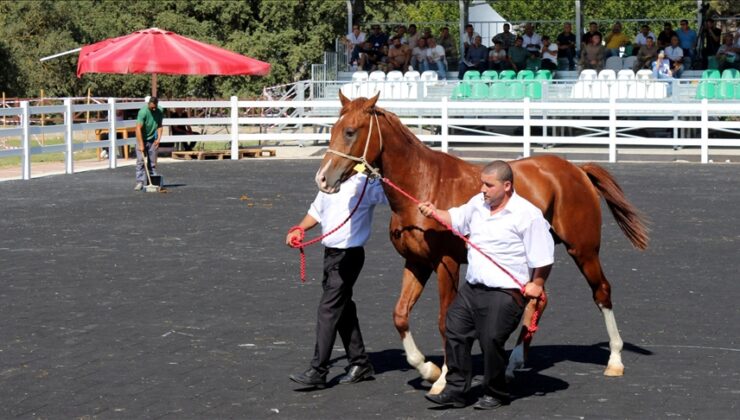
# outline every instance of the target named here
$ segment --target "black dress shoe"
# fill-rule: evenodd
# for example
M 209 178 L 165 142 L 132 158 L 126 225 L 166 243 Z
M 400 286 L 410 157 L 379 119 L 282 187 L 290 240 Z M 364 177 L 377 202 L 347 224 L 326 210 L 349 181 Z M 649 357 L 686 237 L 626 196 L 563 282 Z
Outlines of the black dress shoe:
M 466 401 L 463 395 L 458 393 L 444 390 L 438 394 L 425 394 L 425 398 L 430 401 L 436 404 L 443 406 L 450 406 L 456 408 L 462 408 L 466 406 Z
M 306 386 L 312 386 L 322 388 L 326 386 L 326 374 L 322 374 L 313 368 L 310 368 L 303 373 L 291 374 L 289 378 L 293 381 Z
M 339 384 L 350 384 L 355 383 L 371 378 L 375 373 L 372 365 L 369 364 L 365 365 L 354 365 L 350 366 L 346 374 L 342 375 L 339 379 Z
M 508 402 L 502 401 L 491 396 L 486 395 L 481 398 L 474 404 L 473 408 L 479 410 L 489 410 L 496 409 L 508 404 Z

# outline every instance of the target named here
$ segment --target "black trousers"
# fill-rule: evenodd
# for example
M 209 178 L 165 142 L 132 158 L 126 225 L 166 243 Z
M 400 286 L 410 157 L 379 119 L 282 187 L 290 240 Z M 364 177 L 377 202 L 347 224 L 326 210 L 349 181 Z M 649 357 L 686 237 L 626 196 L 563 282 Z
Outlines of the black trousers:
M 446 378 L 446 389 L 455 393 L 464 393 L 470 389 L 472 376 L 472 366 L 471 349 L 474 342 L 478 338 L 483 353 L 484 365 L 484 394 L 507 402 L 510 398 L 505 379 L 506 359 L 504 346 L 509 336 L 518 326 L 524 310 L 524 299 L 519 290 L 491 288 L 480 285 L 473 285 L 465 281 L 448 310 L 446 318 L 446 360 L 448 371 Z
M 350 365 L 364 365 L 368 363 L 368 358 L 366 354 L 357 316 L 355 303 L 352 299 L 354 285 L 364 264 L 365 255 L 363 247 L 356 247 L 347 249 L 326 248 L 324 252 L 324 275 L 322 283 L 323 293 L 318 308 L 315 354 L 311 366 L 322 374 L 328 372 L 330 356 L 338 332 L 344 346 Z

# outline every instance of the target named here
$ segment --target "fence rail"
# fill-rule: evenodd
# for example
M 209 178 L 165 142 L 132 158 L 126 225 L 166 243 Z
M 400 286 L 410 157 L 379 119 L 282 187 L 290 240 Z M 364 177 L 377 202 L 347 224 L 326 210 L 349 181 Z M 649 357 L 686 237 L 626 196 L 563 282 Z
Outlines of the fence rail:
M 737 106 L 704 100 L 695 103 L 665 102 L 626 102 L 611 98 L 608 102 L 540 101 L 449 101 L 445 96 L 436 100 L 414 101 L 379 100 L 378 105 L 399 115 L 403 123 L 415 130 L 421 141 L 439 143 L 444 153 L 455 143 L 491 145 L 504 143 L 521 145 L 523 157 L 530 156 L 533 144 L 608 146 L 608 160 L 616 163 L 619 146 L 693 146 L 699 148 L 702 163 L 709 162 L 710 148 L 740 149 L 740 124 Z M 213 142 L 229 142 L 232 159 L 238 159 L 239 142 L 267 141 L 279 143 L 327 142 L 330 138 L 329 128 L 337 119 L 340 103 L 336 100 L 320 100 L 240 101 L 233 96 L 229 101 L 162 101 L 160 105 L 166 109 L 181 108 L 228 109 L 227 116 L 199 118 L 164 118 L 164 126 L 184 125 L 225 128 L 227 133 L 180 136 L 164 135 L 162 143 L 172 143 L 190 141 Z M 105 129 L 114 134 L 117 128 L 134 127 L 135 120 L 116 121 L 116 110 L 140 108 L 144 103 L 119 103 L 111 97 L 105 105 L 73 105 L 71 99 L 66 99 L 63 106 L 31 106 L 24 101 L 19 108 L 3 110 L 3 115 L 19 117 L 20 127 L 0 128 L 0 138 L 20 137 L 20 147 L 0 150 L 0 157 L 22 156 L 21 179 L 31 179 L 31 155 L 65 152 L 65 173 L 74 173 L 73 152 L 91 148 L 108 147 L 112 150 L 119 146 L 136 144 L 134 139 L 123 140 L 110 135 L 108 140 L 74 143 L 75 134 L 84 130 Z M 55 133 L 64 136 L 64 145 L 31 147 L 31 140 L 34 135 Z M 108 120 L 94 123 L 74 123 L 72 116 L 86 110 L 106 111 Z M 33 117 L 40 114 L 62 114 L 64 123 L 40 126 Z M 117 167 L 117 153 L 109 153 L 109 168 Z M 277 109 L 287 112 L 270 112 Z

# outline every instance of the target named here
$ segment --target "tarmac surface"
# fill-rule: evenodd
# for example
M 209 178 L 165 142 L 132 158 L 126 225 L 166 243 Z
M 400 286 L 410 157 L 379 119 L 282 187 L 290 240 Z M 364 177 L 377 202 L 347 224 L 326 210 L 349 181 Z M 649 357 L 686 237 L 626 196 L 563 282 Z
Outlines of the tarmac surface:
M 627 195 L 651 220 L 651 244 L 646 252 L 634 251 L 605 209 L 601 260 L 612 285 L 617 321 L 624 341 L 625 376 L 611 379 L 602 375 L 608 356 L 607 335 L 587 285 L 562 247 L 557 247 L 555 268 L 548 283 L 550 303 L 532 347 L 527 369 L 520 371 L 511 388 L 516 400 L 493 413 L 465 409 L 439 410 L 423 399 L 428 387 L 407 364 L 390 315 L 399 293 L 402 262 L 387 239 L 388 208 L 377 209 L 373 237 L 366 247 L 367 259 L 354 293 L 364 337 L 376 373 L 375 380 L 318 390 L 304 389 L 287 379 L 289 374 L 306 369 L 313 353 L 316 307 L 321 290 L 321 246 L 307 248 L 308 282 L 300 284 L 298 252 L 283 245 L 286 230 L 300 220 L 317 191 L 312 179 L 318 160 L 265 160 L 211 161 L 160 164 L 168 193 L 134 192 L 132 166 L 0 183 L 0 418 L 186 419 L 191 418 L 306 419 L 547 418 L 636 419 L 735 419 L 740 409 L 740 336 L 737 274 L 739 237 L 740 171 L 737 165 L 672 163 L 603 164 L 615 174 Z M 438 299 L 433 278 L 412 314 L 411 327 L 420 348 L 435 362 L 441 362 L 442 348 L 436 325 Z M 346 361 L 338 341 L 330 379 L 342 375 Z M 476 345 L 477 374 L 481 375 L 479 351 Z

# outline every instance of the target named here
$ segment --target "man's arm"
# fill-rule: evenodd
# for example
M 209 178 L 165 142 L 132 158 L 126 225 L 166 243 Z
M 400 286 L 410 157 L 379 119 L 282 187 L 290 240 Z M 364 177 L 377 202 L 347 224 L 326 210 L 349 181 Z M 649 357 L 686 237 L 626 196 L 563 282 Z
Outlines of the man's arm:
M 308 231 L 318 224 L 318 221 L 308 214 L 307 213 L 298 226 L 301 227 L 304 231 Z M 300 238 L 300 230 L 296 229 L 289 232 L 286 237 L 286 245 L 290 246 L 293 241 L 293 238 Z
M 138 150 L 143 153 L 144 149 L 144 143 L 142 131 L 143 126 L 141 123 L 137 123 L 136 128 L 136 132 L 137 150 Z
M 153 145 L 155 149 L 159 147 L 159 144 L 163 134 L 163 127 L 164 126 L 160 125 L 157 130 L 157 137 L 156 139 L 153 143 Z
M 543 291 L 545 283 L 551 271 L 552 264 L 545 266 L 534 268 L 531 281 L 525 285 L 524 292 L 524 296 L 527 298 L 539 298 Z
M 432 217 L 433 214 L 436 214 L 438 218 L 445 222 L 447 225 L 451 225 L 451 218 L 449 212 L 445 210 L 440 210 L 435 207 L 431 202 L 423 202 L 418 205 L 419 210 L 424 216 L 428 217 Z

